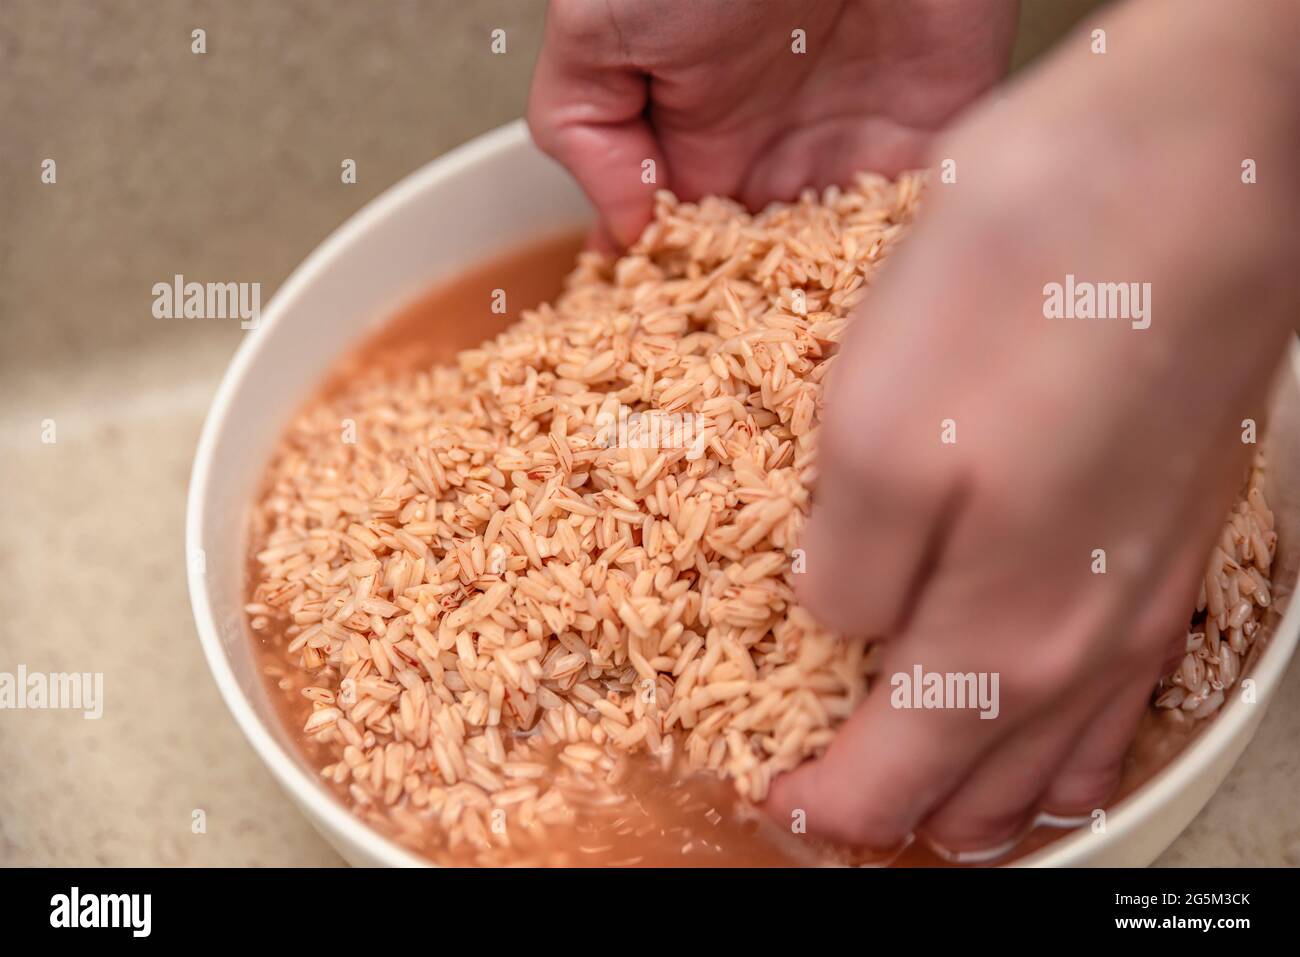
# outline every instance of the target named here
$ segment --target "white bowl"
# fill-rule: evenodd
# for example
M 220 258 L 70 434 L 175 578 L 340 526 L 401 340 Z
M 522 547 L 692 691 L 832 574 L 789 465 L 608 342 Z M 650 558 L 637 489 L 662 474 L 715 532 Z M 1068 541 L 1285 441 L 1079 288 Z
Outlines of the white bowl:
M 589 207 L 568 176 L 533 146 L 521 121 L 480 137 L 425 166 L 366 206 L 318 247 L 275 294 L 256 329 L 245 339 L 221 382 L 200 439 L 189 490 L 187 529 L 190 592 L 199 638 L 225 702 L 258 754 L 323 836 L 350 862 L 360 865 L 420 865 L 426 862 L 365 825 L 326 789 L 298 751 L 275 710 L 255 661 L 242 614 L 249 509 L 276 441 L 303 400 L 311 394 L 335 360 L 399 308 L 441 280 L 508 250 L 590 221 Z M 1250 705 L 1234 696 L 1205 732 L 1169 767 L 1109 812 L 1104 833 L 1076 832 L 1023 859 L 1023 863 L 1051 865 L 1139 865 L 1151 862 L 1199 812 L 1245 747 L 1271 699 L 1300 634 L 1300 609 L 1291 607 L 1250 675 L 1257 682 L 1257 703 Z M 1270 500 L 1282 520 L 1276 581 L 1280 595 L 1292 592 L 1300 564 L 1300 350 L 1293 350 L 1274 405 Z

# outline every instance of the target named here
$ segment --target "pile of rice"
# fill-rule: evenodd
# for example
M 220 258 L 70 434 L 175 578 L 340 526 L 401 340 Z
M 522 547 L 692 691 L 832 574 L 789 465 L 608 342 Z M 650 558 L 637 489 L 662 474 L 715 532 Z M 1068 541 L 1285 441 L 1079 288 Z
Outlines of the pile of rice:
M 1243 496 L 1236 503 L 1207 562 L 1181 665 L 1161 681 L 1155 704 L 1183 720 L 1207 718 L 1225 702 L 1225 692 L 1238 681 L 1271 604 L 1270 572 L 1277 548 L 1276 520 L 1263 495 L 1264 459 L 1262 453 L 1255 457 Z
M 870 650 L 819 628 L 794 599 L 795 552 L 806 513 L 823 382 L 851 311 L 914 214 L 922 179 L 907 174 L 894 183 L 874 176 L 753 215 L 725 199 L 684 205 L 661 193 L 653 222 L 633 249 L 613 263 L 585 254 L 557 302 L 530 312 L 491 342 L 460 354 L 457 363 L 359 386 L 311 405 L 285 435 L 254 518 L 258 571 L 248 610 L 254 630 L 281 630 L 290 660 L 312 676 L 305 733 L 330 757 L 321 773 L 347 793 L 359 814 L 452 849 L 500 850 L 572 822 L 581 809 L 617 803 L 630 755 L 643 751 L 675 774 L 706 770 L 731 780 L 743 800 L 762 801 L 774 777 L 822 750 L 865 692 Z M 1201 713 L 1235 672 L 1233 655 L 1254 630 L 1241 602 L 1266 604 L 1267 585 L 1239 562 L 1253 560 L 1263 577 L 1271 519 L 1252 489 L 1249 510 L 1234 516 L 1205 600 L 1214 625 L 1164 698 Z M 637 412 L 688 415 L 687 442 L 663 442 L 678 433 Z M 355 444 L 342 440 L 348 420 L 355 423 Z
M 528 313 L 493 341 L 459 355 L 457 363 L 364 388 L 316 405 L 295 421 L 274 461 L 255 524 L 260 574 L 248 611 L 260 628 L 268 617 L 289 620 L 287 652 L 316 678 L 306 693 L 316 707 L 304 729 L 338 757 L 323 773 L 348 789 L 357 806 L 383 805 L 438 824 L 452 844 L 493 842 L 492 810 L 506 809 L 510 833 L 571 820 L 582 793 L 617 783 L 627 753 L 643 750 L 681 771 L 712 770 L 731 779 L 745 799 L 761 801 L 773 778 L 824 747 L 865 690 L 866 649 L 819 628 L 793 600 L 792 557 L 808 507 L 813 438 L 828 361 L 871 277 L 913 214 L 921 182 L 907 175 L 894 183 L 876 177 L 752 216 L 731 202 L 712 198 L 691 206 L 660 194 L 654 222 L 630 252 L 613 264 L 585 255 L 556 303 Z M 693 413 L 687 448 L 643 448 L 626 412 Z M 356 423 L 356 444 L 341 442 L 341 421 Z

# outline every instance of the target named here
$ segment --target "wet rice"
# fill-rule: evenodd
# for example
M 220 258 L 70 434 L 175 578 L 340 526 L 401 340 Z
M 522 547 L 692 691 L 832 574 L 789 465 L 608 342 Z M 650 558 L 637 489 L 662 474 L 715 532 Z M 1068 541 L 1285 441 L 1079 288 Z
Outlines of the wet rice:
M 873 656 L 862 642 L 845 641 L 819 627 L 794 599 L 792 559 L 809 504 L 812 459 L 824 379 L 849 314 L 915 213 L 922 180 L 907 174 L 894 183 L 874 176 L 753 215 L 726 200 L 681 204 L 661 193 L 654 222 L 627 255 L 612 263 L 585 253 L 561 296 L 453 363 L 368 384 L 314 403 L 294 421 L 276 454 L 253 521 L 258 571 L 247 612 L 257 631 L 276 621 L 290 662 L 311 677 L 303 693 L 313 709 L 302 730 L 330 756 L 320 773 L 347 792 L 359 814 L 382 817 L 410 837 L 437 832 L 445 849 L 472 848 L 480 861 L 595 809 L 618 805 L 630 754 L 642 753 L 678 774 L 707 770 L 730 780 L 743 800 L 761 802 L 773 778 L 820 751 L 865 692 Z M 1256 472 L 1211 561 L 1200 606 L 1204 629 L 1189 636 L 1188 659 L 1161 687 L 1159 704 L 1199 718 L 1217 708 L 1259 626 L 1275 538 Z M 690 415 L 689 443 L 644 442 L 667 433 L 649 415 Z M 609 424 L 642 412 L 626 435 Z M 344 422 L 355 423 L 355 444 L 341 440 Z

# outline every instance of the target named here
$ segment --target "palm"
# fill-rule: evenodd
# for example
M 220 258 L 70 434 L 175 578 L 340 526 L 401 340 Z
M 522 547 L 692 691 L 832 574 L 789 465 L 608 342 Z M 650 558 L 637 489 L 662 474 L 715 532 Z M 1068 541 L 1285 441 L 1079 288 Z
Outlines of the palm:
M 651 197 L 640 174 L 647 159 L 656 162 L 655 183 L 689 200 L 707 194 L 733 195 L 752 207 L 795 195 L 801 188 L 845 181 L 860 169 L 892 174 L 921 162 L 930 138 L 967 104 L 996 81 L 1005 68 L 1015 27 L 1017 0 L 829 0 L 796 4 L 713 0 L 555 0 L 548 15 L 546 40 L 537 66 L 528 116 L 537 142 L 573 172 L 618 240 L 629 243 L 650 218 Z M 795 52 L 796 31 L 801 31 L 807 49 Z
M 999 0 L 930 0 L 905 4 L 841 1 L 811 5 L 797 17 L 756 6 L 737 11 L 721 44 L 686 16 L 676 29 L 656 35 L 643 52 L 643 67 L 650 74 L 649 119 L 664 155 L 670 188 L 687 198 L 707 194 L 734 195 L 753 206 L 795 195 L 800 188 L 843 181 L 857 170 L 870 169 L 889 175 L 920 164 L 930 139 L 958 111 L 997 80 L 1005 68 L 1014 27 L 1015 4 Z M 794 53 L 794 29 L 804 30 L 806 52 Z

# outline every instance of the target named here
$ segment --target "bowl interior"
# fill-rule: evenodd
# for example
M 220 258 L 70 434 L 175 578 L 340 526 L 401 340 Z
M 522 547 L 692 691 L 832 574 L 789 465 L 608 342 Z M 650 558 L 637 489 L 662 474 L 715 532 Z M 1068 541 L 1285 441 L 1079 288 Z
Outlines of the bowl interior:
M 480 138 L 426 166 L 379 197 L 341 227 L 307 259 L 276 294 L 257 329 L 249 334 L 224 377 L 202 433 L 191 482 L 187 528 L 190 588 L 197 625 L 213 674 L 231 711 L 256 750 L 326 838 L 354 863 L 413 864 L 423 862 L 356 819 L 324 788 L 286 732 L 258 672 L 242 614 L 249 509 L 278 436 L 337 359 L 401 307 L 440 281 L 513 248 L 586 224 L 590 207 L 565 172 L 533 148 L 521 121 Z M 1024 863 L 1068 864 L 1102 860 L 1128 835 L 1128 863 L 1151 861 L 1194 816 L 1244 746 L 1284 668 L 1300 631 L 1300 613 L 1293 609 L 1277 626 L 1255 668 L 1261 705 L 1249 706 L 1234 698 L 1206 731 L 1167 769 L 1112 811 L 1106 835 L 1074 834 L 1024 859 Z M 1279 558 L 1274 582 L 1296 583 L 1300 563 L 1300 350 L 1293 352 L 1277 392 L 1270 426 L 1274 437 L 1269 499 L 1280 518 Z M 1177 811 L 1152 833 L 1153 822 L 1173 805 Z
M 191 479 L 187 520 L 187 553 L 191 599 L 208 662 L 225 700 L 250 742 L 326 837 L 351 859 L 374 863 L 415 863 L 413 857 L 354 818 L 318 781 L 283 728 L 257 669 L 242 614 L 249 509 L 275 444 L 296 411 L 315 390 L 336 360 L 396 312 L 438 283 L 510 249 L 584 227 L 591 220 L 590 206 L 565 172 L 533 147 L 521 121 L 474 140 L 424 167 L 376 199 L 332 234 L 280 288 L 235 356 L 219 388 L 202 433 Z

